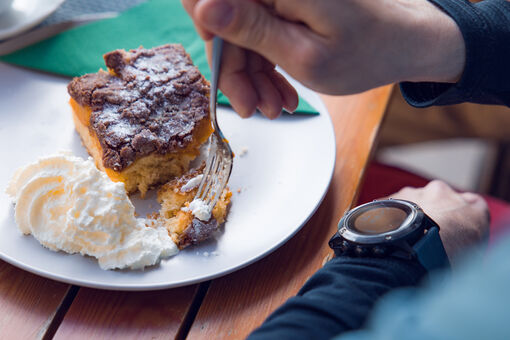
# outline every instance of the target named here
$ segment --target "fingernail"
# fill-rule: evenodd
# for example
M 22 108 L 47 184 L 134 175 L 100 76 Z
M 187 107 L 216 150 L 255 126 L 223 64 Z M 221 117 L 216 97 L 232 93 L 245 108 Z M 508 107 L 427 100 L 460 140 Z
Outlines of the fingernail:
M 217 0 L 212 3 L 209 7 L 203 19 L 204 23 L 209 29 L 216 30 L 220 30 L 224 28 L 230 24 L 233 18 L 233 7 L 229 2 L 221 0 Z

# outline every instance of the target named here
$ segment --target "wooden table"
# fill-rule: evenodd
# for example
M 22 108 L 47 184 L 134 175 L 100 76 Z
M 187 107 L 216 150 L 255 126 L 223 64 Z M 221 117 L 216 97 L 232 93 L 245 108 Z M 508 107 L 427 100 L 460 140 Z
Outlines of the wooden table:
M 333 254 L 327 245 L 328 238 L 336 231 L 338 220 L 353 203 L 367 163 L 370 158 L 391 92 L 391 85 L 357 95 L 341 97 L 324 96 L 323 99 L 331 115 L 335 129 L 337 146 L 337 160 L 332 182 L 324 201 L 311 219 L 292 239 L 279 249 L 263 259 L 243 269 L 212 281 L 185 287 L 151 292 L 116 292 L 77 287 L 38 277 L 0 261 L 0 339 L 11 339 L 53 338 L 60 339 L 171 339 L 241 339 L 262 323 L 266 317 L 289 297 L 295 294 L 303 284 Z

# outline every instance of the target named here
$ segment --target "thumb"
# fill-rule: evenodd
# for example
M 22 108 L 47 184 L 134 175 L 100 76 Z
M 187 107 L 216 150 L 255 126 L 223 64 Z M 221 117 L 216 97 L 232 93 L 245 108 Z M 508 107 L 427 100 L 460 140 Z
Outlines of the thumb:
M 256 52 L 262 55 L 274 63 L 279 63 L 289 52 L 296 44 L 291 44 L 293 32 L 295 35 L 295 25 L 276 16 L 266 7 L 257 1 L 247 0 L 200 0 L 197 4 L 194 10 L 194 17 L 204 28 L 230 42 L 234 44 Z

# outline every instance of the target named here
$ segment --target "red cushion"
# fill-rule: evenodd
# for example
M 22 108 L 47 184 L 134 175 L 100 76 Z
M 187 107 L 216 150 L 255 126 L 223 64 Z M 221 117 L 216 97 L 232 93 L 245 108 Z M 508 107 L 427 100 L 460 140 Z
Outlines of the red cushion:
M 416 187 L 424 187 L 430 180 L 402 169 L 374 162 L 368 166 L 358 199 L 358 204 L 362 204 L 394 193 L 407 186 Z M 489 207 L 491 215 L 490 238 L 490 244 L 503 233 L 510 230 L 510 204 L 504 201 L 488 196 L 484 195 Z

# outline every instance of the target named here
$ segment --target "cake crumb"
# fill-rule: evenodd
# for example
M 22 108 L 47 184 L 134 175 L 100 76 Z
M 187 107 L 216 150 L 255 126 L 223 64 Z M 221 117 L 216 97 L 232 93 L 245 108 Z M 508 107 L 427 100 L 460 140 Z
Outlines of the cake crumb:
M 248 148 L 246 147 L 241 147 L 241 148 L 238 154 L 240 156 L 238 157 L 242 157 L 245 156 L 248 152 Z
M 324 258 L 322 262 L 321 266 L 323 266 L 333 258 L 333 253 L 328 253 Z
M 237 193 L 241 193 L 242 189 L 241 191 L 241 188 L 238 188 L 237 191 Z
M 189 192 L 196 188 L 198 188 L 203 178 L 203 174 L 200 174 L 192 178 L 183 185 L 181 186 L 180 191 L 184 193 Z
M 157 212 L 151 212 L 150 214 L 149 212 L 146 216 L 146 218 L 150 219 L 155 220 L 159 218 L 159 213 Z

